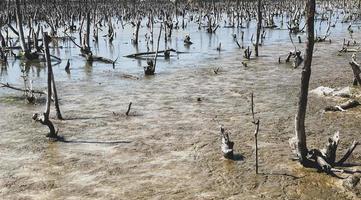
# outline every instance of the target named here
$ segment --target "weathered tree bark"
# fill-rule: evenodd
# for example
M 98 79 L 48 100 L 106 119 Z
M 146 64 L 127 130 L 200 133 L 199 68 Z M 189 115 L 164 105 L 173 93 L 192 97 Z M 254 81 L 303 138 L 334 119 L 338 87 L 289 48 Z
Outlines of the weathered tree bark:
M 339 132 L 336 132 L 332 138 L 329 138 L 328 143 L 326 147 L 326 148 L 321 151 L 326 158 L 326 161 L 329 163 L 335 163 L 336 157 L 336 153 L 339 142 Z
M 90 12 L 87 12 L 86 17 L 86 21 L 87 19 L 86 24 L 86 33 L 85 37 L 86 47 L 89 48 L 90 51 L 90 25 L 91 21 L 90 16 Z
M 53 75 L 50 57 L 49 48 L 49 42 L 50 38 L 46 32 L 44 32 L 43 35 L 43 40 L 45 55 L 46 63 L 48 71 L 47 82 L 47 94 L 46 109 L 44 113 L 43 114 L 39 114 L 37 113 L 33 115 L 33 120 L 37 121 L 44 125 L 48 126 L 48 127 L 50 131 L 47 135 L 47 137 L 52 138 L 57 138 L 57 134 L 54 127 L 53 123 L 51 122 L 49 118 L 50 113 L 50 109 L 52 90 L 52 79 Z
M 360 103 L 358 101 L 354 100 L 348 100 L 348 101 L 339 105 L 333 106 L 329 106 L 325 108 L 325 111 L 335 111 L 333 112 L 340 111 L 346 111 L 348 109 L 353 108 L 360 105 Z
M 314 44 L 314 27 L 315 5 L 315 0 L 308 0 L 306 7 L 307 16 L 306 20 L 307 26 L 308 39 L 306 47 L 306 53 L 305 57 L 304 66 L 302 70 L 301 81 L 301 89 L 299 97 L 298 106 L 295 123 L 295 129 L 297 141 L 297 152 L 299 159 L 300 163 L 307 166 L 307 156 L 306 158 L 308 152 L 306 140 L 305 123 L 305 119 L 307 107 L 308 97 L 309 82 L 311 74 L 311 67 L 313 54 Z
M 256 43 L 255 46 L 255 56 L 258 57 L 259 55 L 259 43 L 261 31 L 262 19 L 261 4 L 261 0 L 258 0 L 257 11 L 258 18 L 257 27 Z
M 355 54 L 352 55 L 352 60 L 349 64 L 351 65 L 353 71 L 354 77 L 353 85 L 357 85 L 357 84 L 361 85 L 361 81 L 360 74 L 361 73 L 360 66 L 356 61 Z
M 133 37 L 133 41 L 132 39 L 133 44 L 137 45 L 138 44 L 139 36 L 139 31 L 141 23 L 141 19 L 138 19 L 136 25 L 135 30 L 133 34 L 134 35 Z
M 54 74 L 52 72 L 52 90 L 54 98 L 54 103 L 56 111 L 57 118 L 60 120 L 63 120 L 63 118 L 60 110 L 58 97 L 57 92 L 57 91 L 54 78 Z
M 16 20 L 19 33 L 20 41 L 21 48 L 25 55 L 29 53 L 29 49 L 27 47 L 25 42 L 25 38 L 24 34 L 22 20 L 23 22 L 21 11 L 20 4 L 19 0 L 16 0 Z

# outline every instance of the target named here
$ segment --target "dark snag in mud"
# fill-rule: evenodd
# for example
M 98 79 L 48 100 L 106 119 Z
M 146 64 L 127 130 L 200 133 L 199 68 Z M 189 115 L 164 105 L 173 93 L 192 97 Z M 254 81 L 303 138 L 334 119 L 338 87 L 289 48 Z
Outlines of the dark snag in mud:
M 303 61 L 303 59 L 301 55 L 301 51 L 290 51 L 285 61 L 287 63 L 289 63 L 292 56 L 293 59 L 294 57 L 293 66 L 295 68 L 296 68 L 301 65 L 301 64 Z
M 131 101 L 128 106 L 128 108 L 126 112 L 126 116 L 129 116 L 129 113 L 131 109 L 132 103 Z
M 70 63 L 69 59 L 68 59 L 65 69 L 65 70 L 69 75 L 70 71 Z
M 144 52 L 132 54 L 124 56 L 124 57 L 131 58 L 138 58 L 144 56 L 149 56 L 157 53 L 155 52 L 157 51 L 154 51 L 150 52 Z M 181 53 L 185 53 L 183 52 L 179 52 L 174 49 L 168 49 L 166 50 L 158 51 L 158 53 L 170 54 L 170 52 Z
M 251 109 L 253 120 L 252 122 L 255 126 L 255 130 L 254 134 L 255 138 L 255 153 L 256 169 L 256 174 L 258 174 L 258 136 L 260 121 L 258 118 L 256 121 L 254 111 L 254 98 L 253 98 L 254 96 L 252 92 L 251 97 Z
M 193 44 L 193 42 L 191 42 L 191 39 L 189 35 L 186 35 L 184 41 L 184 45 L 188 46 Z
M 157 43 L 157 48 L 155 54 L 154 63 L 153 60 L 148 60 L 147 66 L 145 67 L 144 68 L 145 75 L 154 75 L 156 66 L 157 58 L 158 56 L 159 46 L 162 30 L 162 25 L 161 23 L 160 30 Z
M 252 50 L 251 52 L 249 45 L 244 51 L 244 56 L 243 57 L 249 60 L 251 59 Z
M 53 124 L 50 120 L 49 117 L 50 113 L 50 109 L 52 90 L 52 81 L 53 75 L 51 63 L 50 59 L 49 46 L 48 47 L 50 38 L 46 32 L 44 32 L 43 35 L 43 39 L 45 54 L 46 63 L 48 71 L 47 82 L 47 93 L 46 108 L 45 112 L 41 114 L 39 113 L 35 113 L 32 118 L 36 121 L 41 123 L 42 124 L 48 126 L 50 132 L 46 135 L 46 136 L 50 138 L 55 139 L 57 138 L 57 132 L 56 132 Z
M 233 150 L 234 142 L 231 141 L 229 137 L 229 133 L 225 131 L 225 130 L 222 125 L 221 128 L 221 134 L 222 140 L 221 149 L 223 153 L 223 156 L 228 159 L 233 159 Z
M 296 68 L 301 65 L 304 60 L 301 55 L 302 53 L 301 51 L 297 50 L 297 48 L 294 43 L 292 37 L 291 33 L 290 35 L 289 33 L 289 37 L 292 44 L 294 48 L 294 51 L 290 51 L 288 54 L 287 58 L 286 58 L 285 62 L 288 63 L 291 61 L 291 57 L 293 60 L 293 67 Z M 279 57 L 279 65 L 281 62 L 281 57 Z

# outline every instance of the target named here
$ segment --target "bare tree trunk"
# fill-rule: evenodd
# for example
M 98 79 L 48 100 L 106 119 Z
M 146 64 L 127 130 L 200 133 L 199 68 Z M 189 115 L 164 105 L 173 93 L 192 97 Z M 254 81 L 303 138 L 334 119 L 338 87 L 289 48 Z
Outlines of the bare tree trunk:
M 50 113 L 50 109 L 52 90 L 52 69 L 50 56 L 49 47 L 48 49 L 49 43 L 49 37 L 46 31 L 43 34 L 43 39 L 45 55 L 46 64 L 48 72 L 47 81 L 48 88 L 46 89 L 48 90 L 47 93 L 48 96 L 46 104 L 46 110 L 44 114 L 47 119 L 49 118 Z
M 133 40 L 133 44 L 137 45 L 138 43 L 140 25 L 141 25 L 141 20 L 140 17 L 136 23 L 135 32 L 133 33 L 134 35 Z
M 55 130 L 55 128 L 53 124 L 49 119 L 52 90 L 52 78 L 53 74 L 52 69 L 51 62 L 50 58 L 49 47 L 48 48 L 50 38 L 46 32 L 44 32 L 43 37 L 43 42 L 44 46 L 46 63 L 48 71 L 47 82 L 47 94 L 46 109 L 44 113 L 43 114 L 39 114 L 37 113 L 33 115 L 33 120 L 37 121 L 44 125 L 48 126 L 50 132 L 47 135 L 47 137 L 52 138 L 57 138 L 57 134 Z
M 157 61 L 157 59 L 159 50 L 159 46 L 162 30 L 162 23 L 160 29 L 160 30 L 157 43 L 157 47 L 154 60 L 154 72 L 156 67 Z
M 55 83 L 54 75 L 52 72 L 52 89 L 54 97 L 54 103 L 56 111 L 57 118 L 60 120 L 63 120 L 63 118 L 60 110 L 58 98 L 57 91 Z
M 259 55 L 259 43 L 260 37 L 261 27 L 262 21 L 261 4 L 261 0 L 258 0 L 258 6 L 257 11 L 258 15 L 257 32 L 256 40 L 255 49 L 255 54 L 257 58 Z
M 20 7 L 20 3 L 19 0 L 16 0 L 16 20 L 18 28 L 20 40 L 20 44 L 21 48 L 24 53 L 28 53 L 28 50 L 26 46 L 24 34 L 22 20 L 22 16 Z
M 306 53 L 305 57 L 304 66 L 302 70 L 301 83 L 301 89 L 299 97 L 298 106 L 295 123 L 295 129 L 297 140 L 297 151 L 300 163 L 305 165 L 307 161 L 306 157 L 308 152 L 306 140 L 305 123 L 305 118 L 307 107 L 308 96 L 309 82 L 311 74 L 311 67 L 313 54 L 314 42 L 314 26 L 315 4 L 315 0 L 308 0 L 306 8 L 307 13 L 307 17 L 306 21 L 307 23 L 307 27 L 308 39 L 306 47 Z
M 86 45 L 90 50 L 90 22 L 91 24 L 90 16 L 90 12 L 87 12 L 86 19 L 87 20 L 86 25 L 86 34 L 85 38 L 86 37 L 85 39 Z

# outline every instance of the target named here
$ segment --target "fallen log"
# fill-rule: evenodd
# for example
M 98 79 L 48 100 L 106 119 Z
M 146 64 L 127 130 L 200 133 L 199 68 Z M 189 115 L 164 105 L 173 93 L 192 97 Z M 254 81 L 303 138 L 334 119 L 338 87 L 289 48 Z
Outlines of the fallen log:
M 87 61 L 94 62 L 102 62 L 107 64 L 111 64 L 115 65 L 116 62 L 118 58 L 115 60 L 113 60 L 99 56 L 92 55 L 89 57 L 90 56 L 86 54 L 82 54 L 80 55 L 88 59 L 87 60 Z
M 131 58 L 135 58 L 143 56 L 152 55 L 157 53 L 154 51 L 150 52 L 144 52 L 133 54 L 127 55 L 123 57 Z M 186 53 L 184 52 L 179 52 L 173 49 L 168 49 L 166 50 L 158 51 L 158 53 L 172 52 L 179 53 Z
M 24 89 L 17 87 L 13 86 L 8 83 L 4 84 L 6 83 L 0 83 L 0 88 L 7 88 L 23 92 L 30 93 L 38 94 L 42 95 L 46 95 L 47 93 L 43 91 L 35 90 L 28 89 Z
M 361 50 L 359 48 L 355 49 L 352 49 L 345 46 L 344 45 L 340 51 L 339 49 L 340 54 L 341 52 L 345 53 L 352 52 L 353 53 L 358 52 Z
M 358 106 L 361 104 L 358 101 L 354 100 L 348 100 L 348 101 L 339 105 L 333 106 L 329 106 L 325 108 L 325 111 L 331 111 L 335 112 L 340 111 L 344 112 L 345 111 L 348 109 L 350 109 Z

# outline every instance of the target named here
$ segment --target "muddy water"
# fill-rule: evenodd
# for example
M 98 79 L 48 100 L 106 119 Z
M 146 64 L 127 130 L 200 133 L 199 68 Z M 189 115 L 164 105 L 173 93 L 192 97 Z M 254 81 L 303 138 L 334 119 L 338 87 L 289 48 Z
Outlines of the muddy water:
M 342 181 L 311 170 L 306 170 L 291 160 L 292 154 L 287 141 L 292 136 L 301 69 L 293 69 L 289 64 L 278 64 L 278 56 L 285 56 L 293 47 L 289 41 L 288 31 L 282 30 L 268 30 L 265 42 L 260 51 L 261 57 L 252 59 L 246 68 L 241 65 L 243 53 L 234 42 L 231 34 L 240 34 L 241 29 L 220 28 L 214 36 L 197 30 L 197 25 L 189 24 L 187 29 L 174 31 L 172 40 L 167 42 L 167 46 L 187 53 L 176 55 L 167 60 L 159 58 L 156 76 L 145 77 L 142 70 L 147 60 L 136 60 L 122 57 L 128 54 L 146 51 L 144 36 L 147 28 L 141 28 L 141 41 L 137 49 L 130 42 L 132 28 L 127 25 L 124 30 L 118 25 L 117 36 L 112 45 L 102 38 L 94 49 L 95 54 L 114 59 L 120 56 L 114 70 L 111 65 L 99 63 L 87 64 L 79 54 L 79 50 L 70 42 L 59 42 L 59 47 L 50 52 L 64 60 L 61 64 L 54 67 L 54 71 L 63 114 L 66 120 L 60 121 L 52 117 L 60 135 L 65 137 L 66 142 L 50 142 L 44 137 L 48 129 L 31 121 L 31 115 L 44 109 L 44 98 L 36 105 L 25 104 L 21 93 L 0 89 L 1 130 L 0 151 L 0 194 L 3 199 L 328 199 L 358 199 L 357 194 L 346 191 L 341 185 Z M 321 113 L 325 105 L 334 105 L 335 100 L 327 100 L 311 95 L 307 120 L 309 146 L 317 148 L 324 145 L 328 136 L 339 130 L 341 134 L 340 149 L 344 151 L 352 140 L 360 137 L 360 109 L 354 109 L 346 113 Z M 311 88 L 320 86 L 343 87 L 351 84 L 352 71 L 348 65 L 351 54 L 337 55 L 344 37 L 348 39 L 347 24 L 338 24 L 332 30 L 332 43 L 316 43 Z M 252 90 L 255 94 L 256 116 L 261 119 L 260 142 L 260 175 L 255 175 L 254 169 L 253 128 L 251 121 L 249 96 Z M 219 123 L 223 125 L 232 132 L 231 137 L 235 142 L 236 161 L 224 160 L 220 153 Z M 2 68 L 0 80 L 17 85 L 22 85 L 21 68 L 24 64 L 11 60 L 6 70 Z M 45 89 L 46 70 L 42 64 L 26 64 L 29 68 L 28 75 L 33 81 L 34 88 Z M 244 29 L 246 42 L 255 31 L 253 21 L 248 29 Z M 183 45 L 184 34 L 190 34 L 193 45 L 188 48 Z M 354 163 L 360 162 L 361 152 L 357 149 L 349 162 Z M 67 74 L 64 70 L 67 58 L 71 63 L 71 73 Z M 124 115 L 129 102 L 133 102 L 130 116 Z M 359 32 L 356 27 L 354 37 L 360 42 Z M 223 50 L 219 53 L 216 49 L 221 41 Z M 304 52 L 304 43 L 295 45 Z M 164 49 L 165 44 L 163 38 L 160 49 Z M 213 72 L 214 68 L 219 68 L 218 75 Z M 123 75 L 132 75 L 131 80 Z M 306 36 L 301 34 L 303 41 Z M 323 31 L 326 25 L 322 23 Z

